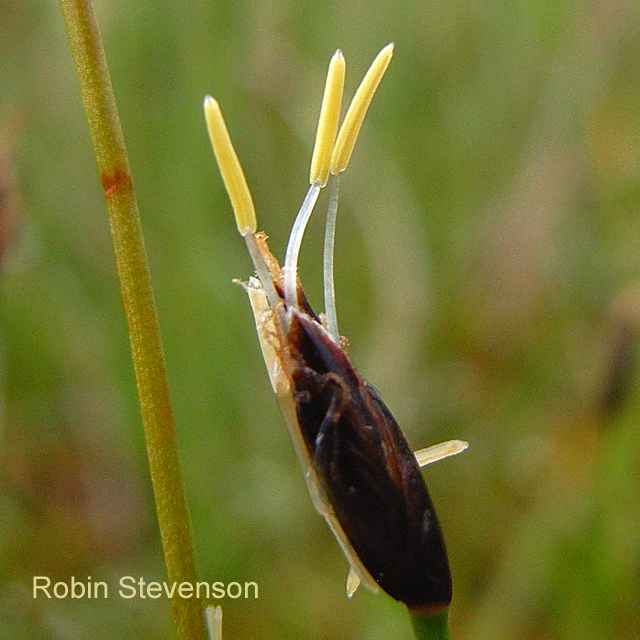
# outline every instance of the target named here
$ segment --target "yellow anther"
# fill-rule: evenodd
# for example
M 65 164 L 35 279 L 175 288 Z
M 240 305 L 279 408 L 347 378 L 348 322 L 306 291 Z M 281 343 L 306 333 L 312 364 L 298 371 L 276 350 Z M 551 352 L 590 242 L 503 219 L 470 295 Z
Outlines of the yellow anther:
M 336 138 L 341 107 L 346 65 L 342 52 L 338 49 L 331 59 L 328 71 L 319 119 L 314 150 L 312 158 L 310 173 L 310 183 L 324 186 L 327 182 L 330 170 L 331 158 Z
M 337 174 L 345 170 L 350 158 L 360 129 L 365 116 L 374 94 L 392 58 L 394 45 L 390 42 L 377 56 L 362 81 L 350 105 L 338 135 L 331 161 L 331 173 Z
M 219 168 L 233 208 L 238 229 L 241 235 L 245 236 L 250 233 L 255 233 L 257 226 L 255 210 L 251 195 L 243 172 L 229 135 L 219 104 L 212 96 L 206 96 L 204 102 L 204 109 L 207 128 Z

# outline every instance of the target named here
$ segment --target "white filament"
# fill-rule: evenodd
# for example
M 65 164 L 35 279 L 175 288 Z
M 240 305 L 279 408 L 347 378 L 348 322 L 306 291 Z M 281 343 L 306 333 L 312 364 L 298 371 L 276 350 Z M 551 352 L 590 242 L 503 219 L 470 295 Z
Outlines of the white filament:
M 296 280 L 298 259 L 302 241 L 306 227 L 314 207 L 317 201 L 321 186 L 317 183 L 311 185 L 294 222 L 286 251 L 284 267 L 284 279 L 285 301 L 287 306 L 298 309 L 298 305 Z
M 266 264 L 258 246 L 255 234 L 250 232 L 244 236 L 246 245 L 256 271 L 256 274 L 261 283 L 271 307 L 273 307 L 281 300 L 275 289 L 267 264 Z
M 326 222 L 324 247 L 323 262 L 323 271 L 325 312 L 327 328 L 330 334 L 334 337 L 336 341 L 339 341 L 334 278 L 334 253 L 337 213 L 339 197 L 339 175 L 336 175 L 331 182 L 330 188 Z

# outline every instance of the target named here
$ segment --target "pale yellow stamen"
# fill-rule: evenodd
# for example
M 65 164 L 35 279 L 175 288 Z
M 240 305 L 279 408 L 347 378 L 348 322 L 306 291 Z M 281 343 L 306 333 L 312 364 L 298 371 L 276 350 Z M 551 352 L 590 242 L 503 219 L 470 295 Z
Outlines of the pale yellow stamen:
M 330 170 L 331 158 L 336 138 L 341 107 L 346 65 L 342 52 L 338 49 L 331 59 L 328 71 L 319 119 L 310 172 L 310 184 L 326 185 Z
M 469 442 L 458 440 L 450 440 L 415 452 L 416 459 L 420 467 L 433 463 L 451 456 L 459 454 L 468 448 Z
M 331 173 L 337 174 L 345 170 L 351 156 L 359 131 L 374 94 L 392 58 L 394 45 L 390 42 L 377 56 L 362 81 L 351 103 L 339 132 L 331 161 Z
M 206 96 L 204 102 L 204 109 L 207 128 L 219 168 L 233 208 L 238 229 L 241 235 L 245 236 L 256 231 L 257 225 L 255 210 L 251 195 L 242 169 L 232 143 L 218 102 L 210 96 Z

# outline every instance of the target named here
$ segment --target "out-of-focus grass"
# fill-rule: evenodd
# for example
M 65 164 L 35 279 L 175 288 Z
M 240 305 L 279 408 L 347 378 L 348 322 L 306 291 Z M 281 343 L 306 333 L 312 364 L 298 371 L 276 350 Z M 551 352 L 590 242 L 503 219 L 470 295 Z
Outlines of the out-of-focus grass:
M 344 183 L 337 249 L 338 310 L 354 359 L 392 407 L 416 449 L 453 436 L 472 442 L 466 454 L 425 471 L 448 541 L 454 576 L 453 634 L 457 639 L 634 638 L 640 634 L 640 473 L 637 387 L 632 364 L 637 346 L 640 226 L 640 9 L 636 3 L 419 3 L 309 2 L 146 3 L 134 1 L 97 5 L 138 193 L 154 278 L 203 580 L 259 582 L 259 600 L 223 600 L 226 638 L 399 638 L 411 636 L 405 611 L 387 598 L 359 592 L 350 603 L 343 594 L 346 564 L 325 525 L 314 513 L 263 369 L 246 297 L 230 280 L 251 273 L 206 137 L 200 109 L 205 92 L 219 98 L 256 201 L 260 222 L 281 257 L 293 216 L 303 196 L 326 64 L 337 46 L 347 55 L 347 96 L 382 45 L 395 40 L 396 56 L 375 100 Z M 0 638 L 173 637 L 167 600 L 121 600 L 115 587 L 121 575 L 164 579 L 126 333 L 101 192 L 59 8 L 53 2 L 0 3 L 1 181 L 13 172 L 19 189 L 0 201 L 13 238 L 2 260 L 0 319 L 2 426 L 0 446 Z M 113 587 L 108 600 L 32 600 L 32 575 L 103 579 Z M 300 270 L 315 305 L 321 307 L 320 252 L 322 220 L 312 220 Z

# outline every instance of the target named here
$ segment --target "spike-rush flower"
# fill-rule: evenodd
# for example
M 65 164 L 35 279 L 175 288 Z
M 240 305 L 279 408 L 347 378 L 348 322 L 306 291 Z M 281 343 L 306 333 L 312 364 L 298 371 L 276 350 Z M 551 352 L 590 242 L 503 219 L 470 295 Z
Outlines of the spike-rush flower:
M 282 269 L 269 250 L 264 233 L 258 233 L 253 201 L 217 102 L 208 95 L 204 103 L 206 123 L 220 170 L 233 207 L 239 232 L 244 237 L 257 274 L 244 284 L 250 299 L 262 352 L 274 391 L 277 395 L 316 510 L 325 517 L 351 565 L 346 589 L 350 597 L 361 581 L 374 592 L 381 588 L 414 611 L 435 611 L 449 604 L 452 594 L 451 579 L 443 536 L 420 467 L 466 449 L 467 442 L 451 441 L 413 453 L 400 427 L 374 388 L 359 374 L 346 352 L 346 340 L 338 335 L 333 280 L 333 241 L 338 198 L 338 175 L 346 169 L 366 111 L 393 55 L 392 43 L 380 52 L 360 85 L 338 133 L 338 125 L 346 65 L 341 51 L 336 51 L 330 63 L 310 173 L 310 187 L 293 226 Z M 324 260 L 326 314 L 320 317 L 310 308 L 297 275 L 297 262 L 304 231 L 320 192 L 332 174 Z

